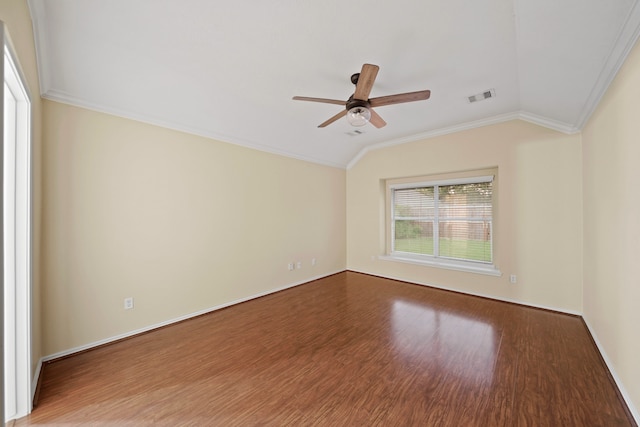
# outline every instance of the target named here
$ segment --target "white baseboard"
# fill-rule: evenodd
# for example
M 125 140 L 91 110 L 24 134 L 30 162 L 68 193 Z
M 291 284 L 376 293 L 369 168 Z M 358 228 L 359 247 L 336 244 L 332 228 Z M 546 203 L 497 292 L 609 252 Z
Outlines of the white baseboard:
M 40 377 L 42 370 L 43 362 L 43 358 L 42 358 L 38 361 L 33 377 L 31 387 L 31 406 L 29 409 L 29 414 L 33 408 L 33 404 L 37 390 L 37 388 Z
M 465 291 L 450 287 L 424 282 L 410 280 L 393 276 L 351 269 L 347 269 L 350 271 L 383 278 L 429 287 L 442 290 L 454 292 L 467 295 L 480 297 L 493 300 L 510 303 L 551 311 L 562 313 L 575 316 L 582 316 L 582 313 L 576 311 L 530 303 L 529 302 L 495 296 L 481 293 Z
M 106 344 L 185 320 L 264 296 L 278 292 L 345 271 L 340 270 L 334 272 L 310 278 L 261 293 L 189 314 L 163 322 L 115 336 L 42 357 L 37 364 L 32 383 L 32 401 L 35 396 L 39 379 L 42 372 L 43 363 Z M 606 353 L 589 323 L 580 313 L 556 308 L 543 306 L 481 294 L 467 292 L 427 283 L 421 283 L 391 276 L 387 276 L 354 270 L 346 270 L 390 279 L 445 290 L 506 302 L 565 313 L 582 317 L 617 386 L 636 422 L 640 425 L 640 415 L 631 400 Z
M 368 272 L 350 269 L 347 271 L 352 271 L 360 273 L 399 281 L 418 285 L 431 287 L 443 290 L 451 291 L 468 295 L 475 296 L 511 303 L 558 312 L 581 317 L 590 333 L 600 353 L 616 384 L 636 423 L 640 425 L 640 415 L 638 411 L 635 407 L 630 397 L 626 391 L 621 380 L 615 371 L 611 362 L 599 341 L 593 329 L 583 314 L 575 311 L 562 309 L 534 304 L 521 301 L 514 300 L 476 293 L 467 292 L 443 286 L 436 285 L 424 282 L 418 282 L 392 276 L 368 273 Z
M 636 423 L 640 425 L 640 414 L 637 408 L 635 407 L 622 382 L 615 370 L 612 363 L 600 342 L 594 330 L 586 318 L 583 316 L 583 320 L 593 339 L 596 345 L 620 392 Z
M 149 326 L 107 338 L 45 356 L 39 361 L 39 367 L 43 363 L 83 351 L 143 333 L 175 323 L 225 308 L 284 290 L 317 280 L 326 277 L 345 271 L 346 270 L 339 270 L 337 271 L 304 279 L 304 280 L 288 284 L 284 286 L 264 292 L 216 306 L 175 318 Z M 37 377 L 33 379 L 37 384 Z

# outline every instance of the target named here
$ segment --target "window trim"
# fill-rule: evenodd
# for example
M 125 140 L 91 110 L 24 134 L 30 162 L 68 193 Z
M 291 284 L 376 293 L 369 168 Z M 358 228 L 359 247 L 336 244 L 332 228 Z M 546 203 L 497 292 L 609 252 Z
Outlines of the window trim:
M 378 259 L 386 261 L 392 261 L 424 266 L 496 276 L 501 276 L 502 272 L 496 267 L 496 252 L 495 248 L 496 236 L 496 229 L 495 225 L 497 216 L 498 172 L 497 168 L 486 169 L 435 175 L 386 180 L 386 229 L 385 233 L 386 247 L 385 255 L 380 255 Z M 470 260 L 458 260 L 440 257 L 402 252 L 394 252 L 393 247 L 393 220 L 394 190 L 398 190 L 419 187 L 432 186 L 457 185 L 484 182 L 493 182 L 492 209 L 492 263 L 477 262 Z

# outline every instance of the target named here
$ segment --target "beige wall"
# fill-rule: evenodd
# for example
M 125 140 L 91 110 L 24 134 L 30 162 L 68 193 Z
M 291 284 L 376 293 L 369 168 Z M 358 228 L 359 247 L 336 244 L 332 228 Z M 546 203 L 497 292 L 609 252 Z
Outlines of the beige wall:
M 640 45 L 636 45 L 583 132 L 584 218 L 584 315 L 611 366 L 622 383 L 636 410 L 636 418 L 640 419 L 637 411 L 640 407 L 640 311 L 637 306 L 640 301 L 640 57 Z
M 50 355 L 165 321 L 345 269 L 345 171 L 300 161 L 49 101 L 44 101 L 44 160 L 43 285 L 44 353 Z M 126 312 L 123 308 L 124 297 L 134 297 L 135 308 Z M 286 268 L 290 261 L 302 261 L 302 269 L 291 272 Z M 311 258 L 316 258 L 318 264 L 311 266 Z
M 32 108 L 32 210 L 32 305 L 32 374 L 39 360 L 43 355 L 41 345 L 41 335 L 40 262 L 41 186 L 41 103 L 32 26 L 30 15 L 26 0 L 1 0 L 0 5 L 0 18 L 4 23 L 9 34 L 10 42 L 18 58 L 20 68 L 25 78 L 31 96 Z
M 504 123 L 368 152 L 347 174 L 347 267 L 353 270 L 502 299 L 577 313 L 581 312 L 582 253 L 581 141 L 579 135 L 569 136 L 520 121 Z M 376 259 L 385 249 L 383 183 L 385 179 L 416 176 L 488 168 L 498 166 L 498 199 L 494 229 L 494 248 L 495 264 L 503 273 L 502 278 Z M 514 285 L 509 283 L 509 274 L 516 274 L 518 282 Z

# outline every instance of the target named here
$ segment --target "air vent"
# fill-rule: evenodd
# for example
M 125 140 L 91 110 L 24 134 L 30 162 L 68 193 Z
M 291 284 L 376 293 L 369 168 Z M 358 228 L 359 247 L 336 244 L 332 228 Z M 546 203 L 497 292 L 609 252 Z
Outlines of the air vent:
M 469 103 L 472 103 L 484 100 L 495 97 L 495 91 L 494 89 L 490 89 L 488 90 L 483 92 L 475 95 L 469 96 L 468 99 Z
M 364 134 L 365 132 L 361 130 L 357 129 L 355 129 L 355 130 L 347 132 L 346 133 L 347 135 L 352 136 L 358 136 Z

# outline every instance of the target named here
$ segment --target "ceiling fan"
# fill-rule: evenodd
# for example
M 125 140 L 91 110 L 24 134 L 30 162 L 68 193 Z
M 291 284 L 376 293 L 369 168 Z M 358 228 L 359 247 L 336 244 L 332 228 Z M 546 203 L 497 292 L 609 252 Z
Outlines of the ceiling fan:
M 363 126 L 369 122 L 377 128 L 385 127 L 386 123 L 372 108 L 382 106 L 430 99 L 430 90 L 417 91 L 368 99 L 379 69 L 378 65 L 364 64 L 360 73 L 353 74 L 350 81 L 356 86 L 354 94 L 346 101 L 321 98 L 294 96 L 293 100 L 309 101 L 316 102 L 333 104 L 345 106 L 344 110 L 325 121 L 317 127 L 321 128 L 325 127 L 339 119 L 345 116 L 351 125 L 356 126 Z

